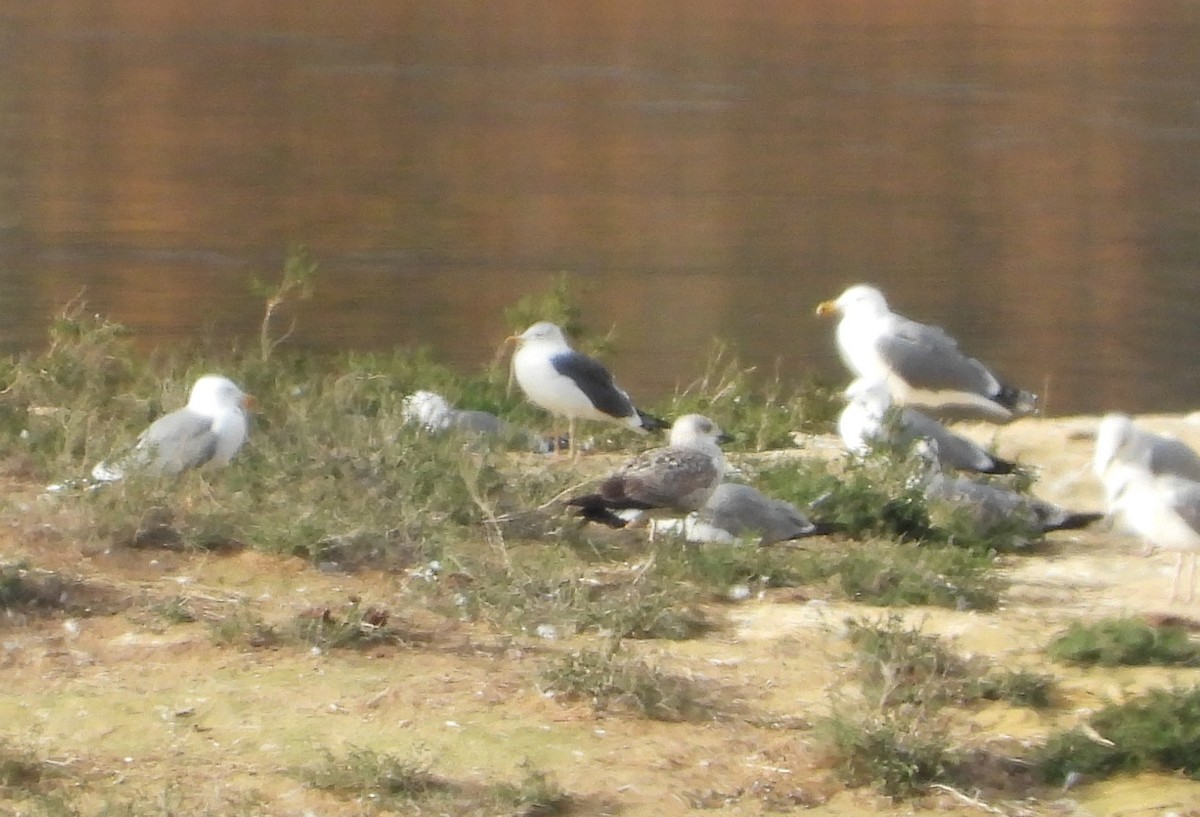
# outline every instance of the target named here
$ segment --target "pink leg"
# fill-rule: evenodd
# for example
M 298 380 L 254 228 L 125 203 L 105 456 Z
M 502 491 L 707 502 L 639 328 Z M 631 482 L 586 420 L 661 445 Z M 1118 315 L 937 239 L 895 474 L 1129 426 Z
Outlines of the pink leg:
M 1184 552 L 1182 550 L 1178 552 L 1174 571 L 1172 581 L 1170 594 L 1168 599 L 1168 603 L 1174 602 L 1178 597 L 1178 589 L 1181 576 L 1183 569 Z

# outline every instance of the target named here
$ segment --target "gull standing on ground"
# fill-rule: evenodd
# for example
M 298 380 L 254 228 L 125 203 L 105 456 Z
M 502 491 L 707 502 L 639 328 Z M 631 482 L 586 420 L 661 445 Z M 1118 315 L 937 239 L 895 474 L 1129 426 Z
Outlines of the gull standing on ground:
M 211 374 L 200 377 L 191 388 L 187 406 L 156 419 L 139 437 L 132 451 L 118 464 L 99 463 L 93 468 L 92 477 L 99 481 L 113 481 L 121 479 L 128 468 L 143 469 L 152 474 L 168 476 L 204 466 L 223 466 L 229 463 L 247 439 L 248 423 L 246 412 L 253 404 L 253 399 L 228 378 Z
M 663 421 L 641 412 L 634 404 L 627 393 L 616 384 L 607 369 L 595 359 L 572 349 L 558 325 L 544 321 L 533 324 L 522 333 L 507 339 L 518 344 L 512 364 L 516 380 L 529 400 L 552 414 L 569 418 L 568 445 L 578 454 L 575 426 L 576 419 L 602 420 L 621 424 L 642 433 L 667 427 Z
M 1130 530 L 1154 547 L 1178 551 L 1168 602 L 1177 600 L 1180 582 L 1186 563 L 1187 589 L 1186 602 L 1194 600 L 1194 578 L 1197 552 L 1200 548 L 1200 482 L 1169 474 L 1155 475 L 1135 468 L 1122 472 L 1123 481 L 1115 487 L 1113 502 L 1114 511 L 1120 515 Z
M 1138 428 L 1129 416 L 1118 413 L 1109 413 L 1103 417 L 1098 427 L 1093 460 L 1093 471 L 1105 486 L 1107 500 L 1112 503 L 1115 493 L 1124 484 L 1128 470 L 1140 471 L 1154 476 L 1171 475 L 1200 482 L 1200 456 L 1180 440 Z
M 835 300 L 822 302 L 817 308 L 817 315 L 839 314 L 841 318 L 836 331 L 838 348 L 845 365 L 858 377 L 886 382 L 894 401 L 900 405 L 926 408 L 937 413 L 958 416 L 980 416 L 993 421 L 1004 422 L 1037 410 L 1037 395 L 1017 389 L 1002 382 L 980 362 L 960 351 L 956 341 L 941 328 L 916 322 L 891 312 L 881 291 L 869 285 L 856 285 L 847 289 Z
M 566 505 L 578 508 L 581 517 L 617 528 L 624 527 L 628 520 L 617 514 L 622 511 L 640 511 L 650 515 L 691 513 L 702 507 L 720 483 L 725 471 L 725 460 L 718 443 L 729 439 L 712 420 L 696 413 L 679 417 L 672 426 L 668 445 L 648 451 L 628 462 L 601 482 L 596 492 L 568 499 Z
M 810 521 L 792 503 L 769 497 L 753 487 L 745 484 L 724 482 L 717 487 L 702 508 L 681 519 L 655 521 L 655 530 L 681 532 L 687 541 L 705 543 L 732 543 L 745 534 L 758 534 L 760 547 L 835 532 L 837 525 Z
M 869 452 L 873 444 L 893 444 L 903 448 L 918 440 L 924 439 L 934 441 L 941 466 L 948 468 L 990 474 L 1009 474 L 1015 467 L 1015 463 L 996 456 L 969 439 L 954 433 L 936 420 L 914 409 L 896 406 L 890 418 L 887 413 L 894 407 L 886 383 L 858 378 L 844 392 L 849 401 L 839 416 L 838 431 L 848 451 L 862 455 Z
M 1200 456 L 1180 440 L 1138 428 L 1129 416 L 1111 412 L 1103 417 L 1098 427 L 1093 459 L 1093 471 L 1104 486 L 1108 512 L 1111 517 L 1124 519 L 1124 525 L 1143 540 L 1142 555 L 1149 555 L 1157 544 L 1151 536 L 1143 533 L 1126 517 L 1127 509 L 1148 498 L 1144 486 L 1134 488 L 1132 501 L 1128 496 L 1118 505 L 1118 495 L 1127 488 L 1131 480 L 1142 477 L 1151 478 L 1170 476 L 1200 483 Z

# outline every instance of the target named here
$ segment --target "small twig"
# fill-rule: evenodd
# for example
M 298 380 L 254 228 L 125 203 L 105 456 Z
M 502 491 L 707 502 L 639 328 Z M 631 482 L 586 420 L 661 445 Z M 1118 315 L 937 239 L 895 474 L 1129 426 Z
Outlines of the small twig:
M 536 508 L 539 512 L 547 509 L 551 506 L 560 501 L 568 495 L 574 493 L 584 486 L 596 480 L 593 478 L 589 478 L 566 488 Z
M 470 497 L 483 514 L 487 523 L 486 528 L 489 532 L 489 541 L 500 553 L 506 570 L 511 571 L 512 565 L 506 546 L 499 520 L 492 509 L 480 494 L 474 481 L 466 468 L 470 453 L 464 449 L 464 456 L 460 458 L 459 463 L 460 474 Z
M 944 792 L 949 794 L 965 804 L 969 805 L 991 814 L 1000 815 L 1000 817 L 1010 817 L 1010 813 L 989 804 L 976 797 L 972 797 L 964 792 L 945 784 L 937 783 L 933 783 L 930 787 Z

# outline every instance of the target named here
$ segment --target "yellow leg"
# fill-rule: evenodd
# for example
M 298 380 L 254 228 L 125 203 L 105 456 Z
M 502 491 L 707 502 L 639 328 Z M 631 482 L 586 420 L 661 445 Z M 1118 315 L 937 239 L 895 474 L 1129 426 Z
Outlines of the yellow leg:
M 576 435 L 575 418 L 570 416 L 569 420 L 568 439 L 568 448 L 572 454 L 573 461 L 578 461 L 580 453 L 579 449 L 577 445 Z

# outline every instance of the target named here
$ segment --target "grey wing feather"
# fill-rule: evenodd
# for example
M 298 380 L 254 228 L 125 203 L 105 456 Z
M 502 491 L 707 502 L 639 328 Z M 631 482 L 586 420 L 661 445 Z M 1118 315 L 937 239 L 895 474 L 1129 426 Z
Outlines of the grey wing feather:
M 1009 490 L 959 477 L 953 477 L 937 474 L 927 483 L 925 492 L 928 499 L 935 501 L 943 501 L 957 508 L 964 509 L 972 521 L 984 529 L 997 524 L 1014 513 L 1022 512 L 1028 517 L 1029 511 L 1020 495 Z M 1036 521 L 1030 518 L 1031 524 Z
M 1000 388 L 999 382 L 980 362 L 963 354 L 959 349 L 956 341 L 942 329 L 896 316 L 891 331 L 883 334 L 878 341 L 877 350 L 881 357 L 896 374 L 913 387 L 931 389 L 964 391 L 990 395 Z
M 937 442 L 938 457 L 942 464 L 960 470 L 987 470 L 995 464 L 994 458 L 972 441 L 952 432 L 939 422 L 914 409 L 903 409 L 901 415 L 901 422 L 909 443 L 914 439 L 932 439 Z
M 510 433 L 509 425 L 495 415 L 485 411 L 473 410 L 454 410 L 450 417 L 450 426 L 460 430 L 475 433 L 498 435 Z
M 1149 472 L 1155 475 L 1172 475 L 1195 481 L 1200 481 L 1200 456 L 1184 443 L 1173 438 L 1156 435 L 1151 442 L 1147 465 Z
M 551 363 L 556 371 L 569 378 L 582 390 L 589 400 L 599 411 L 614 417 L 629 417 L 635 414 L 636 410 L 631 400 L 625 392 L 616 385 L 609 371 L 600 363 L 591 357 L 575 351 L 570 351 L 551 357 Z
M 1200 533 L 1200 483 L 1181 479 L 1170 480 L 1172 493 L 1170 505 L 1180 517 L 1193 531 Z
M 161 417 L 149 426 L 139 439 L 137 448 L 152 453 L 153 459 L 147 462 L 147 466 L 161 474 L 176 474 L 188 469 L 198 467 L 212 459 L 216 452 L 217 436 L 213 431 L 211 420 L 186 409 L 182 409 Z
M 814 530 L 815 526 L 793 506 L 786 502 L 768 497 L 753 487 L 734 483 L 722 483 L 714 492 L 699 515 L 701 519 L 737 537 L 747 531 L 761 533 L 765 544 L 790 539 Z

